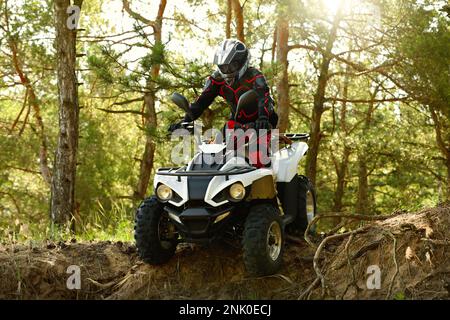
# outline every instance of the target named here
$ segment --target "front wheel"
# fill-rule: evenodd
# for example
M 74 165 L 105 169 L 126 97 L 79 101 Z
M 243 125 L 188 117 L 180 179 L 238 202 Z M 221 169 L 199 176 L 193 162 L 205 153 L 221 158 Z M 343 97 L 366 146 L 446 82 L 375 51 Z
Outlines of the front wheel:
M 143 201 L 137 211 L 135 222 L 135 233 L 134 233 L 138 255 L 145 262 L 151 264 L 161 264 L 166 262 L 174 255 L 177 244 L 177 235 L 175 231 L 175 227 L 168 218 L 164 214 L 164 209 L 155 196 L 153 196 Z
M 256 276 L 270 275 L 276 273 L 281 267 L 284 248 L 284 231 L 282 225 L 282 221 L 278 211 L 273 205 L 266 204 L 264 205 L 257 205 L 251 208 L 248 216 L 246 220 L 243 236 L 243 257 L 246 268 L 249 273 Z

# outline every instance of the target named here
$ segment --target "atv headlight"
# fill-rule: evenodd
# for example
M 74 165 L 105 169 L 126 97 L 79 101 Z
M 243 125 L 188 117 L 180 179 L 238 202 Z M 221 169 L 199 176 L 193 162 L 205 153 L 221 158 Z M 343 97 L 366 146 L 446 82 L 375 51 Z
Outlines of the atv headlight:
M 160 184 L 157 188 L 156 193 L 158 198 L 162 201 L 166 201 L 170 200 L 173 196 L 173 192 L 172 189 L 167 186 L 163 184 Z
M 242 200 L 245 196 L 245 187 L 240 183 L 236 183 L 232 185 L 231 185 L 229 189 L 229 194 L 232 199 L 238 201 Z

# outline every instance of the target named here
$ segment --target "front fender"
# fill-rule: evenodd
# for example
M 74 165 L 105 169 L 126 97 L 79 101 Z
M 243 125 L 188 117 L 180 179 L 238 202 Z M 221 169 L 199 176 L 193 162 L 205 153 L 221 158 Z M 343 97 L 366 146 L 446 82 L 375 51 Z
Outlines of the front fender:
M 262 178 L 266 176 L 272 176 L 272 170 L 264 168 L 262 168 L 243 174 L 233 175 L 229 175 L 227 180 L 226 176 L 215 176 L 210 182 L 206 192 L 205 198 L 205 202 L 209 204 L 214 207 L 220 206 L 230 201 L 225 200 L 218 202 L 213 201 L 213 198 L 220 192 L 231 185 L 237 182 L 242 183 L 244 187 L 251 185 L 254 181 Z M 237 162 L 232 159 L 225 164 L 221 170 L 225 170 L 232 166 Z

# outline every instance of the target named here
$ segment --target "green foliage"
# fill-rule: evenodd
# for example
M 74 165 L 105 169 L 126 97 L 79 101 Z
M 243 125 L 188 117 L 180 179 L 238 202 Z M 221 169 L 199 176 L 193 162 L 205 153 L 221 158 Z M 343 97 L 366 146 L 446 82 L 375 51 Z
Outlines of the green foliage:
M 94 212 L 91 216 L 84 220 L 82 227 L 81 225 L 82 230 L 79 237 L 84 240 L 94 240 L 99 241 L 103 240 L 120 241 L 133 241 L 133 235 L 132 231 L 134 224 L 134 208 L 129 203 L 121 202 L 113 202 L 109 209 L 104 208 L 101 202 L 97 202 L 98 210 Z
M 59 229 L 49 223 L 49 189 L 39 173 L 39 150 L 41 142 L 33 112 L 26 103 L 21 115 L 26 90 L 19 81 L 8 47 L 10 39 L 18 42 L 18 56 L 36 93 L 45 127 L 51 168 L 58 130 L 58 107 L 53 40 L 54 33 L 52 1 L 8 1 L 10 16 L 10 33 L 0 29 L 0 44 L 7 54 L 0 56 L 0 211 L 0 239 L 20 240 L 75 237 L 91 240 L 131 240 L 134 209 L 138 203 L 130 198 L 136 185 L 146 136 L 152 137 L 156 145 L 154 168 L 170 165 L 170 155 L 175 143 L 167 141 L 166 128 L 184 114 L 168 100 L 173 91 L 182 92 L 191 102 L 199 95 L 207 77 L 215 70 L 206 49 L 218 43 L 224 37 L 226 2 L 217 1 L 216 5 L 206 6 L 203 1 L 189 0 L 176 8 L 172 7 L 174 15 L 163 20 L 162 43 L 152 41 L 152 28 L 137 24 L 125 14 L 102 15 L 106 7 L 99 1 L 84 1 L 80 25 L 87 30 L 79 33 L 77 52 L 88 54 L 78 59 L 79 92 L 81 104 L 76 194 L 79 212 L 75 236 L 67 227 Z M 448 15 L 436 9 L 434 1 L 388 1 L 380 1 L 380 28 L 386 35 L 380 36 L 361 16 L 347 8 L 348 19 L 341 24 L 333 53 L 346 52 L 351 47 L 355 50 L 349 58 L 367 67 L 388 61 L 396 62 L 385 71 L 405 87 L 400 90 L 377 72 L 359 73 L 334 59 L 330 65 L 330 75 L 326 91 L 327 99 L 321 125 L 322 137 L 319 151 L 317 185 L 319 212 L 331 211 L 334 205 L 338 177 L 336 168 L 343 157 L 344 149 L 350 149 L 346 171 L 342 211 L 356 212 L 360 162 L 364 162 L 368 171 L 368 189 L 371 214 L 383 214 L 396 209 L 412 210 L 437 204 L 445 186 L 446 169 L 442 155 L 437 147 L 435 125 L 430 116 L 430 105 L 434 106 L 441 121 L 444 138 L 450 142 L 450 36 Z M 321 1 L 245 1 L 244 14 L 246 42 L 252 49 L 252 64 L 264 72 L 275 100 L 279 97 L 275 85 L 282 71 L 280 65 L 272 59 L 273 34 L 278 14 L 290 18 L 290 44 L 306 44 L 323 50 L 326 46 L 333 14 Z M 308 132 L 322 56 L 320 50 L 292 49 L 289 54 L 290 116 L 290 132 Z M 346 119 L 342 118 L 343 103 L 331 101 L 333 97 L 343 97 L 344 74 L 349 70 L 348 99 L 369 101 L 376 85 L 380 84 L 376 100 L 402 95 L 405 89 L 412 98 L 407 102 L 376 102 L 370 112 L 369 102 L 347 103 Z M 154 94 L 156 101 L 157 126 L 149 125 L 139 112 L 147 112 L 143 106 L 143 94 Z M 214 126 L 220 128 L 229 114 L 228 107 L 219 96 L 212 105 Z M 115 19 L 120 17 L 129 28 L 122 30 Z M 360 50 L 372 41 L 380 41 L 380 45 Z M 161 72 L 155 77 L 151 72 L 157 65 Z M 108 113 L 103 110 L 118 112 L 134 111 L 130 113 Z M 0 15 L 3 27 L 4 12 L 2 8 Z M 365 122 L 370 113 L 370 124 Z
M 140 62 L 140 64 L 143 70 L 150 70 L 152 66 L 166 63 L 165 58 L 165 49 L 164 44 L 160 43 L 157 43 L 151 47 L 151 52 L 143 57 Z
M 404 293 L 402 292 L 398 292 L 394 295 L 393 300 L 406 300 L 406 297 Z
M 87 61 L 89 66 L 98 76 L 105 84 L 113 84 L 114 82 L 114 77 L 110 68 L 110 65 L 106 59 L 102 59 L 101 57 L 93 55 L 90 55 Z
M 450 118 L 450 43 L 449 17 L 436 10 L 432 10 L 406 2 L 403 3 L 404 8 L 408 13 L 408 22 L 402 26 L 399 32 L 395 48 L 395 55 L 401 57 L 402 61 L 399 65 L 399 70 L 405 78 L 405 84 L 412 93 L 422 98 L 425 103 L 438 105 L 448 118 Z

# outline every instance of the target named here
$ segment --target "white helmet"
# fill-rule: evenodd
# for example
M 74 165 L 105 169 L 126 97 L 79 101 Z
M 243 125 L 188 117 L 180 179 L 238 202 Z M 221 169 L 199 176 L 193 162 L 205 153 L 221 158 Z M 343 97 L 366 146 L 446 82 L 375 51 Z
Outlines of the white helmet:
M 231 85 L 234 81 L 239 79 L 243 76 L 247 69 L 249 64 L 250 57 L 250 53 L 245 44 L 238 40 L 234 39 L 226 39 L 218 46 L 215 54 L 213 63 L 217 65 L 220 73 L 228 85 Z

